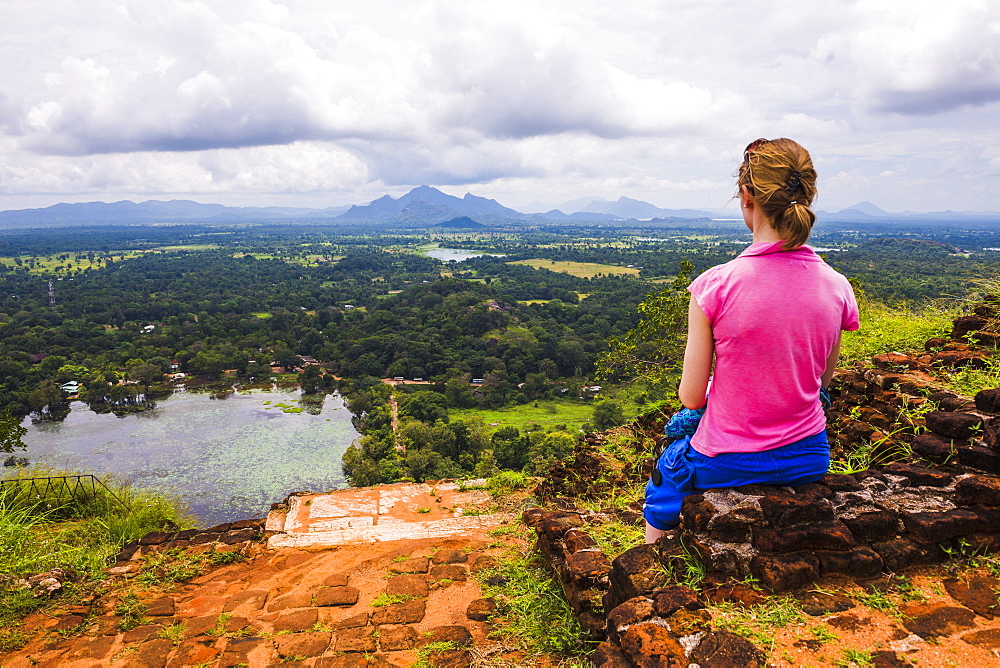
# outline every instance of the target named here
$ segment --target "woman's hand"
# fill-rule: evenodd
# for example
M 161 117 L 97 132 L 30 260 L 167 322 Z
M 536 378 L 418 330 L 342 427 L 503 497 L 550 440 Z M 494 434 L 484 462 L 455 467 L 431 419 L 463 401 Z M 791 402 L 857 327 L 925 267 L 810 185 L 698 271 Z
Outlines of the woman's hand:
M 712 329 L 707 317 L 692 296 L 690 300 L 689 311 L 688 337 L 685 351 L 683 369 L 678 394 L 682 404 L 688 409 L 699 409 L 705 405 L 714 352 L 714 342 Z

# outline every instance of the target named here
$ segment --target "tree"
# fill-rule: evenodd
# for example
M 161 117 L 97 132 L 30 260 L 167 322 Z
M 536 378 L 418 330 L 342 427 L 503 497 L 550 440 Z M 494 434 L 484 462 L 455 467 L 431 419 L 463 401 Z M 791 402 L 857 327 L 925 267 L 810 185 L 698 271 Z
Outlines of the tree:
M 426 423 L 431 424 L 439 420 L 448 421 L 447 398 L 438 392 L 422 390 L 408 395 L 400 401 L 400 415 L 409 416 Z
M 314 394 L 319 392 L 325 384 L 323 377 L 323 368 L 315 364 L 309 364 L 299 375 L 299 384 L 304 394 Z
M 595 405 L 592 421 L 596 429 L 601 430 L 609 429 L 622 424 L 626 421 L 622 406 L 618 403 L 610 400 L 603 400 Z
M 612 337 L 609 341 L 610 350 L 599 358 L 597 364 L 597 378 L 604 380 L 619 380 L 624 379 L 644 381 L 654 386 L 665 386 L 682 365 L 686 335 L 689 298 L 686 288 L 690 281 L 695 266 L 685 259 L 680 265 L 677 275 L 671 286 L 656 294 L 648 296 L 639 306 L 640 322 L 622 338 Z
M 9 407 L 0 413 L 0 451 L 7 453 L 13 452 L 16 449 L 24 449 L 28 446 L 20 439 L 27 433 L 27 429 L 21 426 L 19 419 L 12 414 Z
M 546 434 L 543 438 L 533 440 L 529 446 L 528 457 L 529 461 L 525 471 L 538 475 L 544 475 L 553 464 L 568 457 L 573 451 L 577 438 L 571 434 L 564 432 L 554 432 Z

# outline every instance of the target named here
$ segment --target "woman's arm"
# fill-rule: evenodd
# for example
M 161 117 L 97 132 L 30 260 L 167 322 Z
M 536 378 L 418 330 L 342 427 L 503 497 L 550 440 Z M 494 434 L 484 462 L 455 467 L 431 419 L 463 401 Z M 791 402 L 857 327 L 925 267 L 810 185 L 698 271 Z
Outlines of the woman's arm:
M 681 402 L 686 408 L 695 409 L 703 407 L 706 402 L 706 393 L 711 372 L 714 350 L 714 343 L 712 329 L 707 317 L 692 296 L 689 308 L 688 338 L 685 351 L 682 375 L 678 392 Z
M 840 352 L 842 334 L 838 331 L 836 342 L 827 359 L 825 370 L 821 377 L 822 386 L 828 388 L 838 364 Z

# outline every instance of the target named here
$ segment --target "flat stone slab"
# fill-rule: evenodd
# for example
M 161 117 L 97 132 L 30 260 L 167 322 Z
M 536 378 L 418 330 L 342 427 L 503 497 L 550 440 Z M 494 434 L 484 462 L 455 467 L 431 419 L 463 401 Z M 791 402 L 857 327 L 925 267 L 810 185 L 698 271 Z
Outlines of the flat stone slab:
M 324 494 L 296 495 L 287 500 L 287 510 L 273 510 L 268 516 L 266 525 L 274 534 L 266 541 L 269 548 L 312 548 L 413 539 L 436 539 L 461 536 L 492 529 L 509 517 L 503 514 L 483 515 L 464 515 L 465 508 L 490 501 L 490 495 L 482 490 L 463 490 L 458 484 L 451 482 L 437 484 L 432 483 L 399 483 L 366 488 L 338 490 Z

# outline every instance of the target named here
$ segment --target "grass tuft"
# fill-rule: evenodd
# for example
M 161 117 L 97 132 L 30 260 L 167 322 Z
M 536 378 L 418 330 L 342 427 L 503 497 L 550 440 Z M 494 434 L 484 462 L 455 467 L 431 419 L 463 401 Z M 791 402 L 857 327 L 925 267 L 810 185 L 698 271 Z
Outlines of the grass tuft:
M 498 558 L 498 566 L 478 573 L 484 597 L 493 598 L 497 605 L 497 615 L 494 619 L 494 635 L 518 645 L 520 650 L 533 655 L 558 654 L 564 656 L 583 657 L 590 649 L 585 642 L 583 632 L 567 601 L 559 584 L 549 577 L 535 554 L 524 554 L 513 548 Z

